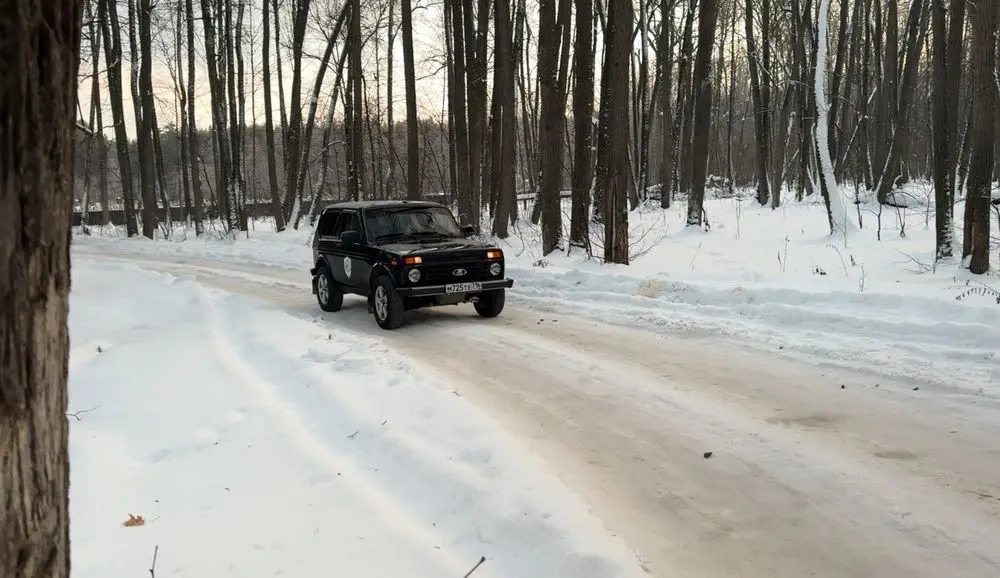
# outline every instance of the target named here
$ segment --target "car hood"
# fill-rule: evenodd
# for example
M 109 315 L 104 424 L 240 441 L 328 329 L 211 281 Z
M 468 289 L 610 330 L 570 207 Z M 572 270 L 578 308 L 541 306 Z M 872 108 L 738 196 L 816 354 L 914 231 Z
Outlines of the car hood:
M 381 245 L 381 249 L 400 255 L 432 255 L 436 253 L 456 251 L 461 252 L 469 250 L 484 249 L 490 246 L 480 241 L 468 239 L 448 239 L 446 240 L 420 241 L 401 242 Z

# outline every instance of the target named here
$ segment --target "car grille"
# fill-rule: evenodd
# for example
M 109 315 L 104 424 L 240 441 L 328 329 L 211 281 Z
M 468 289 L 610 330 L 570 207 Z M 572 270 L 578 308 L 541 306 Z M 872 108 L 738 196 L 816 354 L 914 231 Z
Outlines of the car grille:
M 451 283 L 488 280 L 496 278 L 489 274 L 490 262 L 437 264 L 433 263 L 421 267 L 423 274 L 420 284 L 425 285 L 432 284 L 437 285 Z M 465 269 L 467 274 L 460 276 L 454 275 L 455 269 Z

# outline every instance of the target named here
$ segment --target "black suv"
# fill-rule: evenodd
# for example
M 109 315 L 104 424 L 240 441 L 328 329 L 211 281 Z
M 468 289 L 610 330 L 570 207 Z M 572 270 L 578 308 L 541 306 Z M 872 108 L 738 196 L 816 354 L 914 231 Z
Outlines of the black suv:
M 383 329 L 395 329 L 402 324 L 404 311 L 424 307 L 472 302 L 481 317 L 495 317 L 502 311 L 505 301 L 505 289 L 513 286 L 513 280 L 505 278 L 504 254 L 499 248 L 468 238 L 475 232 L 471 226 L 460 227 L 448 208 L 438 203 L 418 201 L 366 201 L 335 203 L 324 208 L 317 224 L 313 242 L 312 288 L 323 311 L 336 311 L 341 308 L 344 294 L 349 293 L 367 297 L 369 310 Z

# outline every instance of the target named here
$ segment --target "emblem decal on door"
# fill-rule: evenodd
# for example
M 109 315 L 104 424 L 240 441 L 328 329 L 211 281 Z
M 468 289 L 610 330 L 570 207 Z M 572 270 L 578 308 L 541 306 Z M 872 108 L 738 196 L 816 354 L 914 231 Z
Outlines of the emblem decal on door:
M 343 265 L 345 276 L 349 278 L 351 277 L 352 266 L 352 262 L 350 258 L 345 256 L 343 261 Z

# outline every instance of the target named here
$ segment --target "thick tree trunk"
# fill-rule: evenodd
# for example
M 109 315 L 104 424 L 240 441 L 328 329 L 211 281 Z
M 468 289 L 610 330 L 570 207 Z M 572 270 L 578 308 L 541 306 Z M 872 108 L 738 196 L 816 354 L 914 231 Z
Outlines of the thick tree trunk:
M 629 83 L 630 57 L 632 52 L 633 12 L 632 0 L 615 0 L 608 8 L 608 25 L 605 34 L 605 60 L 602 76 L 605 91 L 602 100 L 599 130 L 607 145 L 599 156 L 599 163 L 605 163 L 598 174 L 603 178 L 604 202 L 604 258 L 606 262 L 629 264 L 628 209 L 628 184 L 631 169 L 628 156 L 629 100 Z
M 717 0 L 701 0 L 699 15 L 698 47 L 693 72 L 693 99 L 694 105 L 692 151 L 692 178 L 688 204 L 687 225 L 692 226 L 700 226 L 703 222 L 703 208 L 708 156 L 709 132 L 711 120 L 712 95 L 711 64 L 718 9 Z
M 22 578 L 68 578 L 70 569 L 68 423 L 66 418 L 69 339 L 67 323 L 70 285 L 70 234 L 75 142 L 75 112 L 83 3 L 69 0 L 22 0 L 0 9 L 0 61 L 6 65 L 0 83 L 0 231 L 0 396 L 0 576 Z
M 965 2 L 961 0 L 952 0 L 950 10 L 946 10 L 945 0 L 935 0 L 932 9 L 933 43 L 932 62 L 933 66 L 932 121 L 933 178 L 935 190 L 936 261 L 953 256 L 953 209 L 958 155 L 958 115 L 962 49 L 961 43 L 965 22 Z M 950 34 L 947 28 L 950 17 Z
M 508 234 L 508 222 L 516 206 L 514 173 L 515 161 L 516 122 L 514 63 L 512 57 L 513 47 L 510 0 L 495 0 L 496 60 L 494 83 L 494 94 L 499 106 L 497 106 L 498 116 L 494 116 L 493 141 L 495 149 L 493 166 L 496 203 L 493 225 L 493 233 L 500 238 L 506 238 Z
M 990 216 L 990 204 L 993 174 L 995 162 L 995 122 L 997 99 L 996 74 L 996 53 L 997 9 L 995 2 L 981 1 L 969 6 L 973 32 L 972 53 L 973 85 L 972 101 L 974 120 L 972 124 L 972 146 L 967 193 L 966 229 L 970 231 L 968 247 L 963 247 L 963 257 L 969 256 L 969 271 L 974 274 L 984 274 L 989 271 Z
M 541 109 L 538 146 L 539 154 L 539 189 L 537 202 L 541 210 L 542 254 L 547 255 L 558 248 L 561 236 L 560 186 L 563 158 L 565 108 L 559 97 L 559 64 L 560 32 L 556 16 L 556 0 L 543 0 L 540 4 L 538 47 L 538 77 L 540 89 Z

